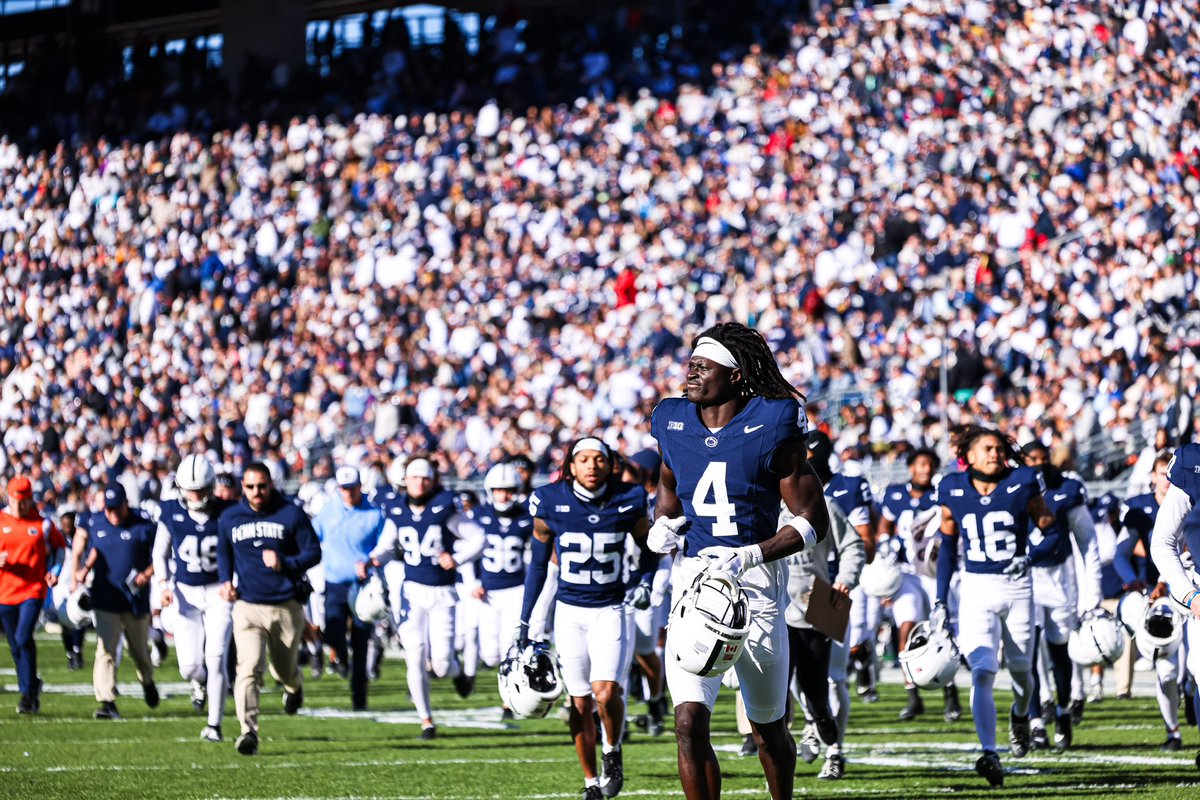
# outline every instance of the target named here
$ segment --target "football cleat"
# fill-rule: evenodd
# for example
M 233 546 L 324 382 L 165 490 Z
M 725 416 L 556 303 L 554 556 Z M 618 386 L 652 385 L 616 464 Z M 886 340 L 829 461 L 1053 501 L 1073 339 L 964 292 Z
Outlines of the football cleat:
M 993 787 L 1002 786 L 1004 781 L 1004 771 L 998 754 L 992 751 L 985 751 L 975 764 L 975 772 L 982 777 Z
M 203 714 L 205 709 L 207 700 L 207 693 L 204 686 L 200 681 L 192 681 L 191 703 L 197 714 Z
M 1069 710 L 1070 714 L 1070 721 L 1072 725 L 1076 726 L 1080 725 L 1083 719 L 1085 707 L 1083 699 L 1076 699 L 1071 702 Z
M 1054 702 L 1048 700 L 1042 704 L 1040 710 L 1040 717 L 1047 726 L 1053 724 L 1056 716 L 1056 708 Z
M 83 658 L 81 653 L 76 651 L 72 651 L 67 654 L 67 667 L 69 672 L 79 671 L 83 665 Z
M 746 757 L 753 756 L 758 754 L 758 748 L 751 734 L 747 734 L 744 739 L 740 752 L 741 756 Z
M 952 684 L 944 688 L 944 720 L 948 723 L 953 723 L 958 721 L 962 715 L 962 710 L 957 687 Z
M 845 760 L 840 754 L 834 753 L 830 753 L 827 757 L 824 765 L 817 777 L 823 780 L 838 780 L 843 777 L 845 768 Z
M 285 713 L 289 715 L 295 715 L 303 705 L 304 697 L 303 687 L 301 687 L 295 692 L 285 692 L 283 698 L 283 705 Z
M 1176 752 L 1182 749 L 1182 743 L 1181 736 L 1177 733 L 1170 734 L 1159 749 L 1165 752 Z
M 1044 726 L 1031 726 L 1030 749 L 1032 751 L 1044 750 L 1049 748 L 1049 739 L 1047 731 Z
M 909 689 L 908 700 L 906 707 L 899 713 L 899 721 L 909 721 L 924 713 L 925 710 L 923 702 L 918 690 L 914 687 Z
M 1070 748 L 1072 741 L 1072 715 L 1068 713 L 1056 716 L 1056 731 L 1054 740 L 1055 748 L 1058 752 L 1064 752 Z
M 1088 702 L 1093 703 L 1099 703 L 1103 701 L 1104 697 L 1103 683 L 1097 680 L 1091 683 L 1087 699 Z
M 1015 758 L 1022 758 L 1029 752 L 1030 728 L 1028 716 L 1018 717 L 1014 712 L 1010 712 L 1010 726 L 1009 733 L 1010 751 Z
M 821 744 L 814 724 L 808 724 L 804 729 L 800 740 L 799 753 L 800 757 L 807 763 L 811 763 L 815 761 L 820 753 Z
M 467 698 L 474 692 L 475 676 L 461 673 L 452 679 L 456 691 L 460 698 Z
M 419 738 L 426 741 L 431 741 L 435 739 L 437 735 L 437 730 L 435 725 L 430 725 L 422 728 Z
M 603 754 L 602 758 L 600 786 L 602 796 L 606 798 L 612 798 L 617 796 L 623 787 L 624 778 L 623 773 L 623 760 L 622 753 L 619 749 Z
M 214 742 L 222 742 L 223 738 L 220 726 L 218 725 L 206 725 L 200 734 L 200 738 L 205 741 Z
M 235 744 L 235 747 L 238 753 L 245 756 L 252 756 L 257 755 L 258 749 L 258 737 L 255 732 L 251 731 L 238 737 Z
M 149 708 L 154 709 L 159 705 L 160 699 L 159 692 L 155 683 L 152 681 L 143 686 L 144 698 L 146 704 Z
M 19 714 L 34 714 L 35 712 L 34 704 L 32 698 L 26 695 L 21 695 L 21 696 L 16 707 L 16 712 Z
M 604 795 L 598 785 L 586 786 L 582 796 L 583 800 L 603 800 Z
M 115 702 L 107 701 L 101 703 L 100 707 L 93 713 L 94 719 L 101 720 L 120 720 L 121 716 L 116 706 Z
M 665 731 L 665 723 L 666 703 L 665 699 L 661 698 L 648 701 L 648 720 L 647 729 L 649 734 L 653 737 L 661 736 Z

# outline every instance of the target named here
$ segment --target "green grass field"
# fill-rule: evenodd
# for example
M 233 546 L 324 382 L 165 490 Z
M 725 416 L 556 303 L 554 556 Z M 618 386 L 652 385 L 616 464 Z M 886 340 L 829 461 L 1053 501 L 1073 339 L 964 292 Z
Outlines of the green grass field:
M 278 689 L 264 692 L 261 748 L 258 757 L 241 757 L 232 746 L 238 727 L 229 701 L 224 744 L 204 743 L 197 737 L 205 721 L 194 713 L 172 659 L 157 674 L 164 701 L 154 712 L 145 707 L 128 662 L 121 670 L 123 722 L 94 722 L 90 677 L 93 642 L 89 638 L 84 672 L 68 673 L 58 642 L 47 638 L 39 642 L 41 672 L 47 684 L 39 717 L 16 716 L 15 672 L 6 647 L 0 647 L 0 779 L 0 798 L 341 798 L 578 798 L 583 783 L 563 721 L 555 718 L 501 725 L 493 672 L 480 674 L 476 695 L 460 701 L 448 681 L 435 681 L 434 705 L 440 712 L 438 740 L 419 741 L 417 721 L 404 691 L 402 661 L 388 660 L 381 680 L 371 686 L 371 713 L 351 714 L 347 684 L 332 675 L 306 682 L 306 707 L 296 718 L 283 715 Z M 975 737 L 969 717 L 954 725 L 943 724 L 934 708 L 916 724 L 895 721 L 903 700 L 900 686 L 887 684 L 877 705 L 854 704 L 848 742 L 846 779 L 836 783 L 816 780 L 820 762 L 799 765 L 797 797 L 908 796 L 1106 798 L 1119 792 L 1122 797 L 1200 798 L 1200 775 L 1194 766 L 1195 728 L 1185 730 L 1185 751 L 1172 754 L 1158 752 L 1164 732 L 1152 697 L 1090 705 L 1071 752 L 1004 760 L 1009 771 L 1003 789 L 990 791 L 974 773 Z M 680 798 L 673 738 L 651 739 L 637 732 L 626 748 L 626 798 Z M 722 696 L 715 721 L 726 797 L 767 797 L 758 760 L 739 757 L 731 696 Z

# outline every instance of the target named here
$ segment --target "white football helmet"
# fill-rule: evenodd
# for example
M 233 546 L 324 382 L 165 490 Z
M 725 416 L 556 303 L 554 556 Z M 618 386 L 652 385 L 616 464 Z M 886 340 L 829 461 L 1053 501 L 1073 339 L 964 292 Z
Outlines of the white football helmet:
M 212 465 L 204 456 L 197 454 L 190 454 L 182 459 L 175 473 L 175 485 L 182 492 L 198 492 L 208 495 L 214 486 L 216 474 Z M 198 502 L 187 500 L 186 504 L 190 510 L 198 511 L 205 508 L 206 498 Z
M 389 604 L 385 585 L 377 574 L 372 574 L 365 583 L 357 588 L 353 603 L 353 614 L 360 622 L 371 623 L 380 621 L 386 618 L 389 612 Z
M 1135 636 L 1138 647 L 1142 654 L 1152 660 L 1173 656 L 1179 649 L 1183 636 L 1184 620 L 1169 599 L 1162 598 L 1153 603 L 1147 611 L 1142 624 L 1137 628 Z
M 1094 609 L 1085 613 L 1076 628 L 1070 635 L 1068 646 L 1068 652 L 1072 661 L 1083 666 L 1103 665 L 1112 666 L 1125 650 L 1124 632 L 1116 619 L 1104 609 Z
M 748 603 L 736 580 L 727 572 L 704 572 L 698 573 L 690 586 L 686 587 L 671 611 L 667 628 L 667 654 L 687 672 L 704 677 L 720 674 L 731 668 L 742 655 L 750 629 L 750 613 Z
M 862 570 L 859 583 L 865 593 L 873 597 L 884 598 L 890 597 L 898 591 L 903 582 L 903 574 L 898 563 L 891 558 L 877 553 L 875 559 L 866 565 Z
M 85 586 L 81 586 L 68 596 L 66 606 L 66 619 L 70 626 L 76 629 L 81 629 L 90 624 L 94 626 L 94 617 L 90 590 Z
M 494 499 L 492 492 L 496 489 L 510 489 L 517 493 L 521 486 L 521 480 L 517 472 L 516 466 L 510 463 L 499 463 L 490 468 L 485 476 L 484 485 L 486 500 L 499 512 L 507 512 L 516 502 L 516 495 L 510 500 L 502 503 Z
M 559 674 L 556 655 L 548 643 L 534 641 L 518 651 L 514 646 L 500 666 L 498 675 L 499 691 L 503 704 L 519 718 L 543 718 L 563 694 L 563 682 Z
M 922 689 L 943 688 L 951 683 L 959 667 L 960 653 L 953 639 L 943 631 L 934 630 L 927 620 L 916 624 L 910 634 L 906 650 L 898 655 L 901 668 L 908 681 Z
M 1141 626 L 1149 607 L 1149 600 L 1143 592 L 1129 592 L 1120 598 L 1117 609 L 1117 618 L 1124 626 L 1130 635 L 1134 635 Z
M 407 467 L 408 459 L 406 455 L 400 455 L 393 459 L 386 472 L 386 478 L 389 484 L 393 487 L 399 488 L 404 486 L 405 471 Z

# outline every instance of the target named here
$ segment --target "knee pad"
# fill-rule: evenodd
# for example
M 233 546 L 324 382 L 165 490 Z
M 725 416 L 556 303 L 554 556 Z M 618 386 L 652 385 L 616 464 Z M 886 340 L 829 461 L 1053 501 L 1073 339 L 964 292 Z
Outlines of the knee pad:
M 973 687 L 982 689 L 991 687 L 994 683 L 996 672 L 995 670 L 973 667 L 971 673 L 972 683 Z
M 990 648 L 982 647 L 974 650 L 967 655 L 966 659 L 974 677 L 977 671 L 990 672 L 994 675 L 999 670 L 999 665 L 996 652 Z M 1025 670 L 1028 670 L 1028 664 L 1025 664 Z

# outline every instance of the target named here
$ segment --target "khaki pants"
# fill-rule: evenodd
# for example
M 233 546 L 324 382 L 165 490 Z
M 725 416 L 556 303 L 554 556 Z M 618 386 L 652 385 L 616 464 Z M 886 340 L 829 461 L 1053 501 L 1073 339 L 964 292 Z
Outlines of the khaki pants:
M 94 614 L 98 642 L 94 661 L 93 682 L 95 697 L 98 702 L 115 702 L 116 694 L 117 667 L 115 659 L 123 633 L 127 641 L 129 655 L 134 660 L 138 681 L 144 686 L 153 681 L 153 669 L 148 646 L 149 615 L 137 617 L 131 614 L 96 610 Z
M 1124 653 L 1116 662 L 1113 667 L 1116 683 L 1116 691 L 1118 695 L 1130 695 L 1133 680 L 1134 664 L 1138 654 L 1135 641 L 1127 635 L 1122 625 L 1121 630 L 1125 638 L 1126 647 Z M 1101 602 L 1101 607 L 1116 617 L 1119 599 L 1113 599 L 1106 599 Z
M 237 666 L 234 693 L 236 711 L 242 733 L 258 732 L 259 700 L 264 671 L 269 655 L 271 675 L 284 686 L 286 693 L 293 694 L 301 690 L 303 681 L 302 671 L 298 667 L 298 654 L 304 628 L 304 618 L 302 606 L 294 600 L 278 605 L 254 604 L 239 600 L 233 606 L 233 635 L 237 652 Z

